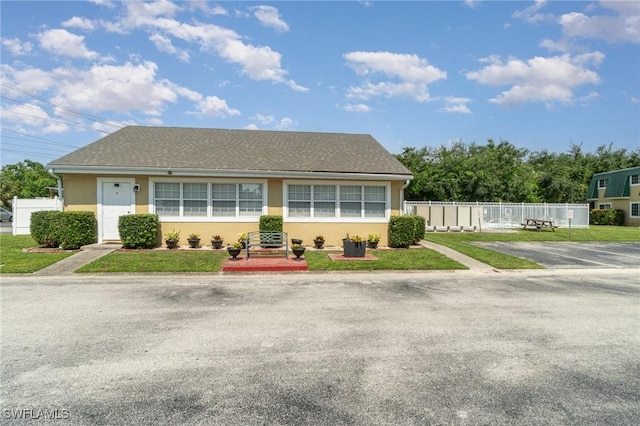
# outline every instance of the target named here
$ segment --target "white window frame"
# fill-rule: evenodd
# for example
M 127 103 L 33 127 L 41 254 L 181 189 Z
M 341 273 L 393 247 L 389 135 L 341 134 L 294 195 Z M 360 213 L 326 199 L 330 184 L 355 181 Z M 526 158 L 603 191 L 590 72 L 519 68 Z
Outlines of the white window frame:
M 282 185 L 283 197 L 283 220 L 286 222 L 311 223 L 384 223 L 388 223 L 391 213 L 391 183 L 387 181 L 352 181 L 340 180 L 284 180 Z M 359 186 L 364 187 L 366 186 L 385 187 L 385 213 L 384 217 L 364 217 L 364 206 L 366 202 L 363 188 L 361 203 L 361 217 L 340 217 L 340 186 Z M 289 185 L 311 185 L 311 195 L 310 206 L 311 208 L 310 217 L 293 217 L 289 216 Z M 318 216 L 314 217 L 314 186 L 336 186 L 335 194 L 336 212 L 335 217 Z
M 640 202 L 630 202 L 629 217 L 632 218 L 640 218 Z M 638 207 L 638 215 L 633 215 L 633 205 L 637 205 Z
M 640 174 L 632 174 L 634 175 L 630 175 L 629 181 L 631 186 L 635 186 L 640 185 Z M 634 184 L 634 177 L 636 181 Z
M 602 179 L 598 179 L 598 189 L 606 189 L 608 184 L 608 178 L 604 178 Z
M 155 177 L 149 179 L 148 198 L 148 211 L 151 213 L 156 213 L 155 202 L 155 183 L 207 183 L 207 216 L 184 216 L 184 197 L 182 185 L 180 192 L 181 196 L 180 201 L 180 216 L 158 216 L 161 222 L 191 223 L 220 222 L 254 222 L 258 223 L 260 216 L 268 214 L 268 184 L 267 180 L 259 179 L 221 178 L 193 178 L 171 177 Z M 236 185 L 236 216 L 213 216 L 212 195 L 212 185 L 218 183 Z M 262 211 L 254 216 L 239 216 L 238 184 L 262 184 Z
M 610 203 L 599 203 L 598 205 L 598 209 L 602 210 L 603 209 L 610 209 L 612 208 L 612 204 Z

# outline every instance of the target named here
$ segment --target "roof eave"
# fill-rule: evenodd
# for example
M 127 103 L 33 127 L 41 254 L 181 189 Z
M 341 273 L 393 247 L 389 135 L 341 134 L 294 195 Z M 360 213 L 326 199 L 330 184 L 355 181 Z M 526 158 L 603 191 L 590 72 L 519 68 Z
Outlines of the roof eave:
M 141 167 L 93 166 L 61 165 L 49 164 L 46 167 L 56 174 L 90 174 L 113 175 L 142 175 L 155 176 L 160 175 L 190 177 L 239 177 L 266 178 L 329 179 L 368 180 L 395 180 L 404 181 L 413 179 L 412 174 L 380 173 L 342 172 L 312 171 L 245 170 L 218 169 L 214 170 L 192 169 L 187 168 Z

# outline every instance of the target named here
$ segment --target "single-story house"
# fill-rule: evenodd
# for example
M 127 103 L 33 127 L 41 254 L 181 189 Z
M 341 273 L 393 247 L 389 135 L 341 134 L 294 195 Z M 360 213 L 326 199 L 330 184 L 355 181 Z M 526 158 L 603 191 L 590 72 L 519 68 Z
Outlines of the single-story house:
M 624 169 L 594 174 L 590 183 L 587 195 L 587 199 L 590 204 L 590 208 L 603 209 L 619 209 L 625 211 L 625 225 L 632 226 L 640 226 L 640 166 Z
M 323 234 L 327 245 L 340 245 L 346 234 L 366 236 L 371 233 L 381 234 L 381 244 L 386 244 L 389 218 L 402 212 L 403 190 L 412 177 L 411 172 L 370 135 L 364 134 L 128 126 L 52 162 L 47 165 L 51 173 L 62 178 L 64 209 L 93 211 L 98 219 L 98 242 L 119 241 L 118 219 L 121 215 L 135 213 L 158 213 L 163 234 L 174 229 L 181 232 L 182 244 L 189 233 L 198 233 L 205 243 L 215 234 L 221 235 L 227 243 L 236 241 L 240 233 L 258 230 L 260 215 L 283 215 L 284 232 L 311 245 L 315 235 Z

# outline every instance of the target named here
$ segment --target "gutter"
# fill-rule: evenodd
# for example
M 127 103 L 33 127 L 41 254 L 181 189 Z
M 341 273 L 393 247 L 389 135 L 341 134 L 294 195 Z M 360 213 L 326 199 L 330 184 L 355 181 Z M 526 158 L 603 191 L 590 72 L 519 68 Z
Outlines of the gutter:
M 404 184 L 402 189 L 400 191 L 400 198 L 399 196 L 400 204 L 400 210 L 404 215 L 404 191 L 408 186 L 409 185 L 411 180 L 409 179 L 407 179 Z

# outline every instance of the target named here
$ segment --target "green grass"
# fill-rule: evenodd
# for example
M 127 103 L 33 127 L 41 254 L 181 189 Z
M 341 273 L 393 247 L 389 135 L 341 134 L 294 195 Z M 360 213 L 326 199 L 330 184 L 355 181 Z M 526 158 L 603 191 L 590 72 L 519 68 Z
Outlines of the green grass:
M 533 242 L 537 241 L 552 242 L 635 242 L 640 241 L 640 228 L 607 226 L 592 226 L 588 229 L 572 229 L 569 237 L 569 230 L 564 228 L 558 229 L 554 232 L 547 230 L 542 231 L 528 230 L 520 230 L 516 232 L 460 233 L 426 233 L 425 239 L 448 247 L 498 269 L 524 269 L 541 268 L 541 266 L 530 261 L 476 246 L 471 243 L 476 242 Z
M 226 250 L 209 251 L 164 250 L 160 251 L 116 251 L 100 258 L 80 268 L 76 272 L 86 273 L 91 272 L 219 272 L 225 259 L 229 257 Z
M 10 235 L 0 235 L 0 264 L 3 264 L 0 268 L 0 273 L 31 273 L 41 269 L 59 261 L 73 254 L 72 252 L 45 253 L 29 252 L 23 252 L 22 248 L 38 247 L 37 242 L 33 240 L 30 235 L 20 235 L 16 236 Z
M 313 251 L 306 251 L 304 256 L 307 261 L 309 271 L 359 270 L 440 270 L 467 269 L 467 267 L 439 253 L 429 249 L 405 249 L 401 250 L 368 250 L 367 253 L 373 254 L 378 260 L 346 261 L 333 261 L 328 256 L 329 253 L 343 253 L 341 252 Z

